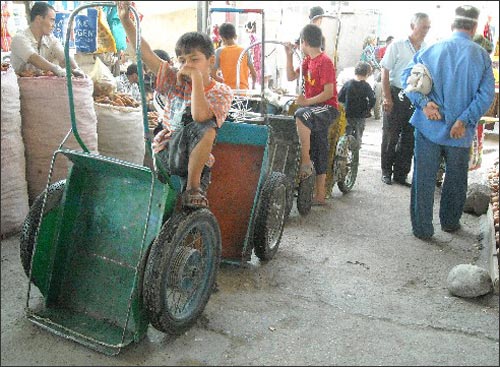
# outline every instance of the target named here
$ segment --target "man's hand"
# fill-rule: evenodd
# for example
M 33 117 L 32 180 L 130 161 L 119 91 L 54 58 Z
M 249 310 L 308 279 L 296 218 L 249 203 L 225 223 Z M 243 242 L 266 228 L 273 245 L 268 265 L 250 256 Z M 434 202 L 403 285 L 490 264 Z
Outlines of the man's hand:
M 389 113 L 392 111 L 393 107 L 393 103 L 392 99 L 384 98 L 383 100 L 382 107 L 384 112 Z
M 424 108 L 423 107 L 423 112 L 428 119 L 431 120 L 441 120 L 442 117 L 439 111 L 439 107 L 435 102 L 431 101 L 430 100 Z
M 466 127 L 465 129 L 465 124 L 463 121 L 459 120 L 457 120 L 452 127 L 450 131 L 450 137 L 454 139 L 459 139 L 464 137 L 465 135 Z
M 86 74 L 80 69 L 78 68 L 76 68 L 72 70 L 72 74 L 76 77 L 82 78 L 86 78 Z
M 66 70 L 62 68 L 58 65 L 56 65 L 54 64 L 51 71 L 57 76 L 62 77 L 66 77 Z

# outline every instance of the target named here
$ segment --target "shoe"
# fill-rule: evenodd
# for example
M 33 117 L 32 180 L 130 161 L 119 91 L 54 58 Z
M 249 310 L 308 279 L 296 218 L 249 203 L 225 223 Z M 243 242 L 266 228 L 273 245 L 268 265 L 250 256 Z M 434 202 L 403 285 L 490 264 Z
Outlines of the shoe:
M 445 232 L 452 233 L 457 231 L 461 229 L 461 224 L 459 223 L 458 225 L 451 227 L 449 227 L 441 226 L 441 229 Z
M 388 185 L 392 185 L 392 183 L 391 176 L 387 176 L 383 175 L 381 179 L 383 183 L 384 183 Z
M 432 234 L 431 236 L 418 235 L 415 233 L 413 233 L 414 236 L 419 239 L 425 241 L 429 241 L 433 238 Z
M 412 185 L 411 183 L 406 180 L 406 178 L 402 179 L 396 178 L 395 177 L 393 181 L 398 184 L 401 185 L 408 187 L 411 187 Z

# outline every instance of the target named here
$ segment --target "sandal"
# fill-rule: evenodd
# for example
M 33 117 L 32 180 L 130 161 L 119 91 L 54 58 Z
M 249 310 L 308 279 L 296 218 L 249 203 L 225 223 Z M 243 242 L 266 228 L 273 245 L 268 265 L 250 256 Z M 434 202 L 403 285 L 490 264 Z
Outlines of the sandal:
M 205 195 L 205 193 L 202 189 L 198 188 L 191 188 L 193 189 L 185 190 L 182 194 L 182 206 L 185 208 L 197 209 L 202 208 L 208 208 L 208 200 Z
M 299 180 L 302 181 L 310 177 L 314 172 L 314 167 L 312 161 L 311 163 L 303 165 L 301 165 L 298 175 Z

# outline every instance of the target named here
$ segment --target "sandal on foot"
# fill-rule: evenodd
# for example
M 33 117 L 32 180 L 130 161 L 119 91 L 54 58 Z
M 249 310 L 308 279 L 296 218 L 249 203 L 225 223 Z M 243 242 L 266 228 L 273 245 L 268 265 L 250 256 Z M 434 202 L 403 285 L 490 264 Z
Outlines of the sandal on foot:
M 314 167 L 312 163 L 312 162 L 308 164 L 301 165 L 298 175 L 299 180 L 302 181 L 310 177 L 314 172 Z
M 203 208 L 208 208 L 208 201 L 203 190 L 199 188 L 195 188 L 186 190 L 182 194 L 182 206 L 186 208 L 196 209 Z

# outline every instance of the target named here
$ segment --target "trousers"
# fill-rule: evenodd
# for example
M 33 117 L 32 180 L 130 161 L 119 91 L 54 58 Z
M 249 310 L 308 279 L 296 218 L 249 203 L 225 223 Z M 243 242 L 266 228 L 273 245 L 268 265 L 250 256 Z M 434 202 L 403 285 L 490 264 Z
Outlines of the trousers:
M 414 235 L 418 237 L 431 237 L 434 233 L 433 218 L 434 195 L 436 184 L 436 175 L 443 155 L 446 167 L 446 174 L 442 186 L 439 213 L 441 227 L 448 228 L 456 228 L 459 224 L 466 198 L 468 181 L 469 148 L 447 146 L 435 144 L 417 130 L 415 132 L 414 166 L 410 204 L 411 222 Z
M 382 175 L 391 177 L 393 175 L 394 179 L 399 179 L 404 180 L 410 172 L 413 154 L 414 144 L 414 130 L 409 121 L 414 111 L 414 109 L 406 96 L 402 102 L 398 96 L 400 89 L 391 85 L 391 94 L 393 102 L 393 107 L 390 113 L 384 111 L 383 118 L 383 128 L 381 150 L 381 163 Z

